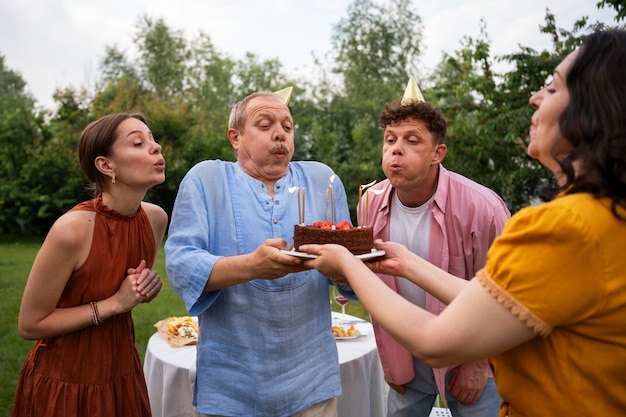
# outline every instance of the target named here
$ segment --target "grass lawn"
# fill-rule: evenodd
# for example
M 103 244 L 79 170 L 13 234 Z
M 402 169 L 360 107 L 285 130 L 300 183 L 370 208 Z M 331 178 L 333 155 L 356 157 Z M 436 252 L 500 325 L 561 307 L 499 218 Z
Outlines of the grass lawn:
M 0 236 L 0 348 L 3 352 L 0 356 L 0 417 L 9 417 L 18 377 L 25 357 L 34 342 L 22 340 L 17 331 L 17 321 L 22 294 L 32 263 L 44 238 L 29 239 Z M 153 324 L 165 317 L 187 314 L 183 303 L 169 285 L 165 271 L 163 251 L 160 251 L 155 266 L 164 283 L 161 293 L 152 303 L 139 305 L 133 311 L 137 348 L 141 358 L 143 358 L 148 340 L 155 331 Z M 350 302 L 346 308 L 346 313 L 369 320 L 369 315 L 359 302 Z M 341 310 L 333 301 L 332 308 L 335 312 Z

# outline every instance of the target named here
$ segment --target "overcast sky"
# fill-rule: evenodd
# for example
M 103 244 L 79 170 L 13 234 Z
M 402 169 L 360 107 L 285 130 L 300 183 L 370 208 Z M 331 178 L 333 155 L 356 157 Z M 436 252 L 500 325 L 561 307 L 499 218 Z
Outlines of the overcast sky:
M 99 65 L 107 46 L 117 45 L 121 50 L 134 51 L 132 39 L 139 18 L 144 14 L 152 18 L 162 18 L 170 29 L 183 32 L 189 40 L 201 30 L 209 35 L 218 51 L 240 60 L 246 52 L 254 52 L 261 59 L 278 59 L 289 73 L 302 76 L 313 62 L 312 53 L 322 55 L 331 50 L 331 29 L 345 16 L 352 0 L 61 0 L 0 0 L 0 51 L 8 68 L 20 73 L 39 105 L 52 109 L 53 105 L 52 94 L 56 88 L 93 86 L 99 72 Z M 590 20 L 614 24 L 615 12 L 611 9 L 597 9 L 595 0 L 413 0 L 415 9 L 422 19 L 425 52 L 420 60 L 427 71 L 433 68 L 443 53 L 456 51 L 463 36 L 478 37 L 481 17 L 485 19 L 493 55 L 517 52 L 519 44 L 540 50 L 550 48 L 550 37 L 540 34 L 538 27 L 543 24 L 547 7 L 555 15 L 557 26 L 570 30 L 574 21 L 585 14 Z

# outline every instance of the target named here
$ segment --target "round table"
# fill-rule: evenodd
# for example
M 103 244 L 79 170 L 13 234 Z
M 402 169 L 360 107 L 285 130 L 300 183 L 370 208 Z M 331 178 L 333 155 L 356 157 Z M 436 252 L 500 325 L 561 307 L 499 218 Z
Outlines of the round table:
M 353 339 L 337 340 L 337 346 L 342 388 L 342 394 L 338 399 L 338 417 L 380 417 L 385 415 L 388 386 L 385 382 L 371 324 L 364 321 L 356 326 L 366 335 Z M 173 348 L 156 332 L 149 340 L 144 361 L 144 369 L 153 417 L 183 417 L 199 415 L 191 403 L 196 370 L 196 346 Z M 357 317 L 346 315 L 346 321 L 361 321 Z M 333 313 L 333 321 L 342 318 L 341 314 Z

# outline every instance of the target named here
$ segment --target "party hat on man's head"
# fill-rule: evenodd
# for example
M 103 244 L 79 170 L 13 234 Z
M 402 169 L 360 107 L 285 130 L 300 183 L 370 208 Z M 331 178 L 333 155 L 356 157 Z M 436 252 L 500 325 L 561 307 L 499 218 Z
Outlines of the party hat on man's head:
M 401 105 L 407 105 L 414 101 L 417 102 L 425 102 L 424 98 L 413 76 L 411 76 L 409 80 L 402 99 L 401 101 Z
M 280 96 L 286 106 L 288 106 L 289 103 L 293 92 L 293 86 L 292 86 L 273 92 L 276 94 Z

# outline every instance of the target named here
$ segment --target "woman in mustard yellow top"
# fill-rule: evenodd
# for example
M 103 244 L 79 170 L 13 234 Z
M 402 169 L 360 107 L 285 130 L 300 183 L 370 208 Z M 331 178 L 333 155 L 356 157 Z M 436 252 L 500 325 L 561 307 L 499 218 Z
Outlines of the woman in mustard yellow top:
M 540 194 L 547 203 L 524 209 L 513 216 L 490 249 L 486 266 L 471 282 L 456 279 L 398 244 L 378 241 L 375 247 L 387 251 L 385 257 L 367 264 L 360 262 L 339 245 L 309 245 L 299 249 L 320 255 L 306 263 L 338 281 L 347 279 L 372 316 L 415 355 L 434 368 L 489 357 L 503 403 L 499 416 L 614 416 L 626 414 L 626 252 L 626 127 L 626 30 L 610 30 L 591 34 L 581 47 L 566 57 L 553 72 L 553 81 L 531 97 L 530 103 L 536 110 L 531 119 L 529 154 L 553 172 L 556 185 L 545 187 Z M 406 277 L 450 305 L 438 317 L 402 299 L 369 270 Z

